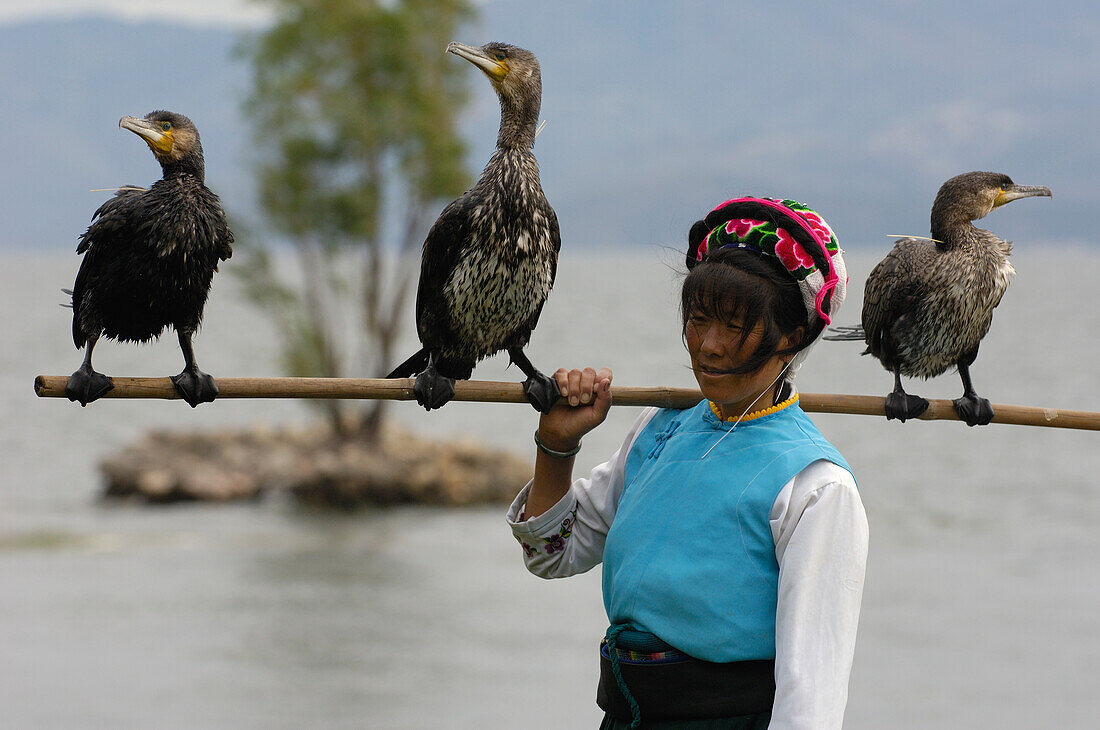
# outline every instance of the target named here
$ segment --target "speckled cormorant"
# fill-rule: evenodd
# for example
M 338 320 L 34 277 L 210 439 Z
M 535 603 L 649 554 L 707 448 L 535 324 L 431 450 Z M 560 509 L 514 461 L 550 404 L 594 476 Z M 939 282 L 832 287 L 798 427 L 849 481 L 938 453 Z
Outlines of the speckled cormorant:
M 118 124 L 143 138 L 162 167 L 163 177 L 148 189 L 125 186 L 94 212 L 91 225 L 81 237 L 76 253 L 84 255 L 72 292 L 73 336 L 77 348 L 85 347 L 84 361 L 65 387 L 68 398 L 86 405 L 114 387 L 110 378 L 92 369 L 92 350 L 101 334 L 114 340 L 144 342 L 159 336 L 169 324 L 175 328 L 185 360 L 184 370 L 172 379 L 178 392 L 192 406 L 215 399 L 219 391 L 212 377 L 198 370 L 191 341 L 200 323 L 213 275 L 220 261 L 231 257 L 233 237 L 218 197 L 204 185 L 204 158 L 196 126 L 184 115 L 157 110 L 140 119 L 125 115 Z
M 901 420 L 918 417 L 929 406 L 926 399 L 904 393 L 901 375 L 930 378 L 956 366 L 964 388 L 963 396 L 953 401 L 958 417 L 971 426 L 988 424 L 994 414 L 989 401 L 976 395 L 968 369 L 976 358 L 979 345 L 991 325 L 993 313 L 1015 272 L 1009 261 L 1011 243 L 971 224 L 997 207 L 1026 196 L 1052 196 L 1047 187 L 1015 185 L 1007 175 L 990 172 L 968 172 L 949 179 L 940 189 L 931 210 L 931 241 L 912 238 L 898 240 L 893 250 L 873 269 L 866 282 L 861 326 L 848 334 L 849 339 L 863 339 L 868 346 L 864 354 L 873 354 L 895 377 L 895 389 L 886 398 L 886 417 Z
M 529 401 L 540 411 L 547 413 L 559 395 L 555 381 L 538 371 L 523 352 L 554 282 L 560 241 L 557 217 L 543 193 L 533 147 L 541 101 L 540 65 L 532 52 L 507 44 L 492 42 L 478 48 L 454 42 L 446 50 L 475 64 L 489 79 L 500 100 L 501 118 L 496 149 L 476 184 L 443 210 L 424 242 L 416 306 L 416 324 L 423 348 L 391 372 L 388 377 L 409 377 L 418 373 L 414 389 L 418 402 L 429 410 L 440 407 L 452 398 L 454 379 L 469 379 L 477 362 L 504 349 L 527 377 L 523 387 Z

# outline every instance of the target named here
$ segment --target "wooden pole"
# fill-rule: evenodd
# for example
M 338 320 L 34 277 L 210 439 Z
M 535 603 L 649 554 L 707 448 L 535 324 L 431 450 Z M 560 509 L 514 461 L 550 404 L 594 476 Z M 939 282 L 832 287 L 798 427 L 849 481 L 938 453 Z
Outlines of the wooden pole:
M 297 378 L 276 377 L 272 378 L 218 378 L 219 398 L 282 398 L 414 400 L 412 379 Z M 1000 404 L 995 404 L 993 423 L 1092 430 L 1100 430 L 1100 413 Z M 696 388 L 612 386 L 614 405 L 686 408 L 697 404 L 702 396 Z M 807 412 L 884 416 L 884 397 L 835 394 L 800 393 L 800 406 Z M 457 381 L 454 400 L 472 402 L 527 403 L 521 383 L 489 381 Z M 180 399 L 170 378 L 113 377 L 115 388 L 102 397 L 137 399 Z M 39 397 L 64 398 L 68 376 L 40 376 L 35 379 L 35 392 Z M 950 400 L 930 400 L 929 408 L 920 416 L 920 420 L 959 420 Z

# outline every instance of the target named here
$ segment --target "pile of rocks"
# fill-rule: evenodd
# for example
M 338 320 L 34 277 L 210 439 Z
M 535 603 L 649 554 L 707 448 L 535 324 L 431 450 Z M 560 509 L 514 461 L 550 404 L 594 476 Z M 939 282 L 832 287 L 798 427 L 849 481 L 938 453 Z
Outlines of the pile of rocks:
M 463 505 L 509 501 L 532 474 L 532 461 L 467 440 L 449 441 L 429 440 L 391 427 L 377 445 L 334 438 L 330 431 L 318 427 L 294 430 L 264 430 L 187 433 L 156 431 L 100 462 L 107 496 L 143 499 L 154 503 L 187 500 L 240 500 L 257 498 L 273 490 L 285 490 L 305 504 L 349 508 L 361 505 L 414 504 Z

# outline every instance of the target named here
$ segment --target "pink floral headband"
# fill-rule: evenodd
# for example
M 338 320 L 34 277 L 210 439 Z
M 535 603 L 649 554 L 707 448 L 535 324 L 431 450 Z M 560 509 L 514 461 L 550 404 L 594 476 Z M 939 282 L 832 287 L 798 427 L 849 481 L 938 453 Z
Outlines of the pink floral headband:
M 819 317 L 825 325 L 829 324 L 844 298 L 847 280 L 840 249 L 835 234 L 819 214 L 796 200 L 744 197 L 726 201 L 712 210 L 703 221 L 712 228 L 688 255 L 689 267 L 704 260 L 719 249 L 731 246 L 750 249 L 776 258 L 800 285 L 809 315 Z

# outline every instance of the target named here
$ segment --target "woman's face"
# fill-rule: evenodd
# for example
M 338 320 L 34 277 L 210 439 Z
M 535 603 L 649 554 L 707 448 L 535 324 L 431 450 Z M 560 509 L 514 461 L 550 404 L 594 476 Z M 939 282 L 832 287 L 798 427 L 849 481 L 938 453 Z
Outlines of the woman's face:
M 738 417 L 747 410 L 754 411 L 771 406 L 778 377 L 791 355 L 775 355 L 754 373 L 730 374 L 723 372 L 736 367 L 752 355 L 759 343 L 763 332 L 763 325 L 758 323 L 743 342 L 741 324 L 738 318 L 726 321 L 700 313 L 693 313 L 688 319 L 685 329 L 685 338 L 694 374 L 704 396 L 720 406 L 723 418 Z M 792 345 L 798 333 L 781 340 L 778 349 L 783 350 Z

